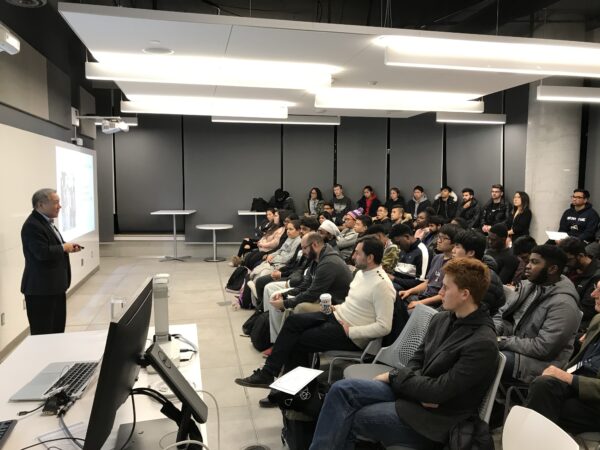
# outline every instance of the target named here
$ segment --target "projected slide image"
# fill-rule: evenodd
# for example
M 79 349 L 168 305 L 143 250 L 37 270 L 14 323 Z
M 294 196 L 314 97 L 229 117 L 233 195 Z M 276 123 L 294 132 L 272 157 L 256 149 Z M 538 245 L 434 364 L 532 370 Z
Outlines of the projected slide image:
M 85 153 L 56 146 L 56 179 L 58 193 L 61 199 L 62 208 L 59 214 L 58 222 L 61 233 L 66 241 L 71 241 L 95 229 L 94 175 L 93 166 L 93 156 Z

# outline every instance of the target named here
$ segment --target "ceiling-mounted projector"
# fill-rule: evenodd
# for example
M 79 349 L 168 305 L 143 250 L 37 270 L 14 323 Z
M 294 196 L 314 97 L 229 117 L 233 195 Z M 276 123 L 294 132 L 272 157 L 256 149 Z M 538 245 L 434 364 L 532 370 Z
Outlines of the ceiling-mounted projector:
M 12 56 L 20 52 L 20 42 L 18 38 L 10 32 L 0 23 L 0 52 L 4 51 Z
M 129 125 L 122 120 L 113 120 L 103 119 L 102 122 L 101 129 L 103 133 L 108 134 L 113 134 L 121 131 L 125 132 L 129 131 Z

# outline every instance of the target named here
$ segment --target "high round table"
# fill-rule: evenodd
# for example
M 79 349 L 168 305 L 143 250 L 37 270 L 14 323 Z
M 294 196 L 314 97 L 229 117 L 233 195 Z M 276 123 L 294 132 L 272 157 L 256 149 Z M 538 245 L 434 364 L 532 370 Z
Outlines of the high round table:
M 210 262 L 218 262 L 225 261 L 225 258 L 217 257 L 216 232 L 218 230 L 224 230 L 233 228 L 233 224 L 201 224 L 196 226 L 196 228 L 202 230 L 212 230 L 213 240 L 213 258 L 205 258 L 205 261 Z

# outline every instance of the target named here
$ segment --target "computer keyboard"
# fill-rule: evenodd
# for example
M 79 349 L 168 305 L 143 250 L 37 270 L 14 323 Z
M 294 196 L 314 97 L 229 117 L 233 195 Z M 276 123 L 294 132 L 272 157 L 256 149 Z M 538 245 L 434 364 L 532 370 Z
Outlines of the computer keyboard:
M 66 373 L 59 378 L 45 393 L 46 394 L 50 393 L 62 387 L 67 386 L 64 392 L 70 397 L 75 396 L 79 397 L 80 391 L 82 387 L 86 386 L 92 376 L 98 365 L 98 362 L 79 362 L 74 364 L 68 369 Z
M 5 444 L 8 437 L 8 436 L 16 424 L 18 420 L 9 420 L 5 421 L 0 421 L 0 448 Z

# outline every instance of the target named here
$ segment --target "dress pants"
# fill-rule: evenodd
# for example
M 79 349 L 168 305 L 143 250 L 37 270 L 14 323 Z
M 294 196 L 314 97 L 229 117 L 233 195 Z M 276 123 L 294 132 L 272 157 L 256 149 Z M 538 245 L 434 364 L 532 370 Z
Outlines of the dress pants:
M 332 350 L 358 351 L 362 350 L 352 342 L 345 332 L 342 325 L 338 322 L 334 314 L 315 313 L 295 314 L 288 317 L 284 323 L 277 339 L 274 344 L 272 352 L 265 364 L 264 369 L 274 376 L 278 376 L 283 367 L 286 373 L 299 366 L 310 367 L 310 353 Z
M 554 422 L 567 432 L 575 434 L 600 430 L 600 404 L 580 400 L 576 392 L 570 385 L 550 376 L 539 376 L 531 384 L 525 406 L 536 411 Z
M 57 333 L 63 333 L 65 329 L 66 319 L 66 293 L 54 295 L 25 295 L 26 308 L 30 329 L 30 334 L 33 335 Z

